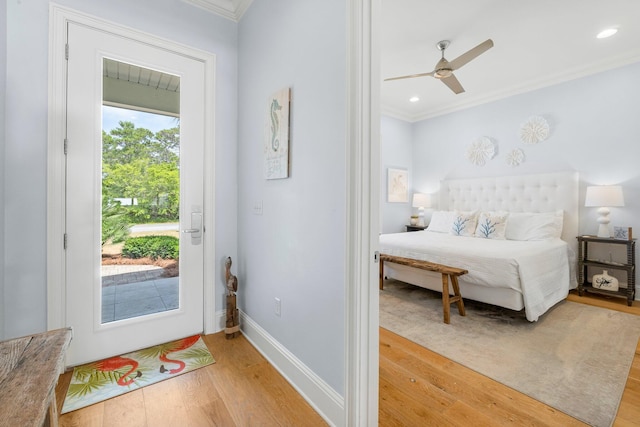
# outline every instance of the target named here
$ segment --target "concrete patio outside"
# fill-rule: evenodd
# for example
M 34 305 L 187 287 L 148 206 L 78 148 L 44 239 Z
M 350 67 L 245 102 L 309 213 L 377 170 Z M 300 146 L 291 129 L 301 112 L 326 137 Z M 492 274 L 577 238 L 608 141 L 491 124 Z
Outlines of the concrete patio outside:
M 178 282 L 180 277 L 162 277 L 163 269 L 155 266 L 110 265 L 102 267 L 102 322 L 106 323 L 179 308 Z

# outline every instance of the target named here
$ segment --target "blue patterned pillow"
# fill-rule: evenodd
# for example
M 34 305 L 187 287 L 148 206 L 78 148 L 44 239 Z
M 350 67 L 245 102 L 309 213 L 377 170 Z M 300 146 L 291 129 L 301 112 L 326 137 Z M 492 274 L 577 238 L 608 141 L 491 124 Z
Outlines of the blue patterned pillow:
M 454 211 L 453 223 L 451 229 L 451 234 L 459 236 L 466 236 L 473 237 L 476 227 L 477 215 L 477 211 L 470 212 L 466 212 Z
M 481 212 L 477 224 L 474 236 L 483 238 L 504 240 L 505 238 L 507 222 L 509 213 L 505 212 Z

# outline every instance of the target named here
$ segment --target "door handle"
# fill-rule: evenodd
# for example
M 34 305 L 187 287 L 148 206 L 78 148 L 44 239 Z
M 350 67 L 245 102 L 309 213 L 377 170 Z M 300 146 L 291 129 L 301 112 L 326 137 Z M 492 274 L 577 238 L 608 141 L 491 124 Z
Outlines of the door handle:
M 182 230 L 183 233 L 191 234 L 192 243 L 197 244 L 199 240 L 202 236 L 202 212 L 191 212 L 191 228 Z

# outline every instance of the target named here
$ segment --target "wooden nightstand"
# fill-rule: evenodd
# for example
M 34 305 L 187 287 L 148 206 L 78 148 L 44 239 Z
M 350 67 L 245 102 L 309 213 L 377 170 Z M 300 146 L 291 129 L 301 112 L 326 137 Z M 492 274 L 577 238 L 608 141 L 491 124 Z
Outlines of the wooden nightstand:
M 406 225 L 406 231 L 408 232 L 419 231 L 423 230 L 427 228 L 427 226 L 410 225 Z
M 621 240 L 610 238 L 602 238 L 594 236 L 577 236 L 579 246 L 578 261 L 578 292 L 581 297 L 585 291 L 614 296 L 626 297 L 628 306 L 631 306 L 635 298 L 635 249 L 636 239 L 628 240 Z M 590 266 L 607 270 L 621 270 L 626 272 L 627 278 L 627 288 L 621 288 L 616 291 L 595 288 L 589 280 L 586 269 Z M 619 262 L 608 261 L 592 259 L 589 255 L 589 247 L 598 244 L 613 244 L 624 245 L 626 248 L 626 260 Z

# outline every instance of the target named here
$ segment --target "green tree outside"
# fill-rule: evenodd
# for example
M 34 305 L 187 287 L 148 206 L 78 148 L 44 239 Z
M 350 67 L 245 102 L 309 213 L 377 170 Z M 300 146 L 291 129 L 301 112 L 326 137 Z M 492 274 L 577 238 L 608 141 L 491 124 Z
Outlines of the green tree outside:
M 123 224 L 127 225 L 136 223 L 177 221 L 179 217 L 179 184 L 180 180 L 179 167 L 179 126 L 154 133 L 144 128 L 136 128 L 133 122 L 119 121 L 119 127 L 108 132 L 102 132 L 103 144 L 102 188 L 103 202 L 103 244 L 107 240 L 122 236 L 110 235 L 123 228 Z M 128 203 L 121 207 L 120 199 L 128 199 Z M 120 221 L 119 225 L 114 227 L 113 223 Z M 105 225 L 105 217 L 109 219 Z

